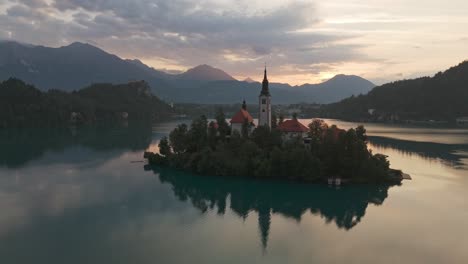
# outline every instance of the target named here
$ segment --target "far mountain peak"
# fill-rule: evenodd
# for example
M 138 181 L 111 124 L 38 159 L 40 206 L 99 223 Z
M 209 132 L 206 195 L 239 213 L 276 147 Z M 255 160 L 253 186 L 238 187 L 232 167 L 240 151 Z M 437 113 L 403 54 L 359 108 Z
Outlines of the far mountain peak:
M 178 79 L 191 80 L 217 81 L 224 80 L 235 81 L 236 79 L 222 70 L 216 68 L 209 65 L 203 64 L 190 69 L 183 73 L 179 75 L 178 74 Z
M 359 76 L 353 75 L 337 74 L 339 75 L 336 75 L 330 79 L 324 82 L 324 83 L 337 82 L 345 82 L 349 81 L 356 82 L 363 82 L 368 84 L 371 86 L 375 87 L 375 84 L 374 84 L 367 80 Z
M 244 82 L 250 83 L 254 83 L 258 82 L 249 77 L 248 76 L 245 80 L 244 78 Z

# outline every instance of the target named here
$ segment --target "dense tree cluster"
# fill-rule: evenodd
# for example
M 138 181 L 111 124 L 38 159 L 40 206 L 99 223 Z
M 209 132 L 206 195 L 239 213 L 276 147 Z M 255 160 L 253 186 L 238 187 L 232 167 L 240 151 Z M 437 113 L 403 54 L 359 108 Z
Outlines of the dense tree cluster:
M 81 90 L 70 93 L 54 90 L 43 92 L 17 79 L 10 79 L 0 83 L 0 127 L 41 126 L 45 127 L 58 126 L 71 122 L 78 123 L 97 123 L 118 121 L 123 119 L 128 120 L 160 120 L 168 116 L 172 111 L 170 106 L 151 94 L 149 86 L 144 82 L 134 82 L 120 85 L 104 84 L 95 84 Z
M 468 116 L 468 105 L 467 101 L 468 95 L 468 60 L 444 72 L 440 72 L 431 78 L 427 77 L 410 80 L 405 80 L 382 85 L 375 88 L 366 95 L 362 95 L 345 99 L 340 102 L 326 106 L 322 110 L 322 115 L 325 116 L 349 120 L 363 120 L 386 121 L 390 120 L 394 121 L 403 120 L 441 120 L 452 121 L 459 117 Z M 368 109 L 375 109 L 375 113 L 370 114 Z
M 313 120 L 309 125 L 308 143 L 304 143 L 303 138 L 291 139 L 286 140 L 278 129 L 272 129 L 262 126 L 256 128 L 246 137 L 235 131 L 229 134 L 225 133 L 228 127 L 223 114 L 219 112 L 217 123 L 208 121 L 204 116 L 194 120 L 190 127 L 185 124 L 180 124 L 166 137 L 161 140 L 159 146 L 159 153 L 144 153 L 150 164 L 178 168 L 200 174 L 230 176 L 246 176 L 260 178 L 274 178 L 307 181 L 321 181 L 331 177 L 338 177 L 355 182 L 383 182 L 389 180 L 389 163 L 384 155 L 377 154 L 373 155 L 367 147 L 366 130 L 362 126 L 346 131 L 333 126 L 328 126 L 323 120 Z

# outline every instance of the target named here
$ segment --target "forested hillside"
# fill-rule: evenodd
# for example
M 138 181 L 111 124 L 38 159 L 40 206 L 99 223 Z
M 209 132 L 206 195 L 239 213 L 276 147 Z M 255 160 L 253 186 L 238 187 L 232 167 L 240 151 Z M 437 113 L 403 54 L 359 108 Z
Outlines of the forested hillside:
M 159 120 L 167 118 L 172 112 L 171 107 L 152 94 L 148 84 L 142 81 L 119 85 L 105 84 L 95 84 L 81 90 L 70 93 L 57 90 L 42 91 L 17 79 L 10 79 L 0 83 L 0 127 L 37 126 L 58 126 L 71 123 L 76 124 L 93 124 L 97 123 L 133 120 Z
M 391 119 L 396 120 L 447 120 L 451 121 L 458 117 L 468 116 L 468 60 L 444 72 L 440 72 L 432 77 L 426 77 L 410 80 L 404 80 L 386 84 L 375 88 L 366 95 L 348 98 L 336 103 L 324 107 L 324 114 L 332 117 L 346 119 L 373 119 L 384 121 Z

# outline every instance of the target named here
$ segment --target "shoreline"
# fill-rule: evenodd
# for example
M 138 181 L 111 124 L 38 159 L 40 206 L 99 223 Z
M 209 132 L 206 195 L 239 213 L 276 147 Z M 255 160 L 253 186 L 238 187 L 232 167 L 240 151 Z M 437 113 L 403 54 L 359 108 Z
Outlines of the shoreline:
M 380 181 L 368 181 L 359 179 L 355 180 L 341 177 L 332 177 L 322 178 L 315 180 L 310 180 L 298 179 L 291 177 L 258 177 L 243 175 L 219 175 L 213 174 L 209 175 L 205 175 L 182 168 L 172 167 L 168 165 L 157 164 L 154 160 L 159 154 L 157 153 L 145 151 L 143 157 L 148 162 L 144 165 L 144 169 L 148 171 L 158 168 L 170 169 L 203 177 L 212 177 L 235 178 L 242 178 L 263 181 L 272 181 L 293 183 L 302 184 L 314 184 L 338 186 L 349 185 L 365 185 L 369 184 L 376 185 L 380 184 L 401 185 L 403 180 L 412 180 L 410 175 L 402 172 L 401 170 L 391 169 L 388 176 L 388 179 Z M 339 179 L 340 184 L 336 184 L 337 179 Z M 329 183 L 331 179 L 335 183 Z

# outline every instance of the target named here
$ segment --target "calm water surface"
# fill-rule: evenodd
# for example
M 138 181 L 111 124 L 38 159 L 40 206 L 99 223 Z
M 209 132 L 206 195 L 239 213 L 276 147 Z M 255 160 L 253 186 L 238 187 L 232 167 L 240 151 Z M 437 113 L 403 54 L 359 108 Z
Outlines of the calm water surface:
M 145 150 L 156 150 L 158 140 L 172 129 L 177 123 L 172 122 L 151 126 L 133 126 L 117 129 L 9 130 L 0 132 L 0 263 L 288 263 L 468 263 L 468 129 L 415 128 L 371 124 L 367 125 L 372 151 L 387 154 L 393 166 L 410 174 L 414 179 L 395 187 L 367 185 L 343 187 L 339 189 L 321 185 L 305 185 L 203 176 L 196 176 L 167 169 L 145 170 L 142 155 Z M 347 129 L 357 124 L 338 121 L 329 121 Z

